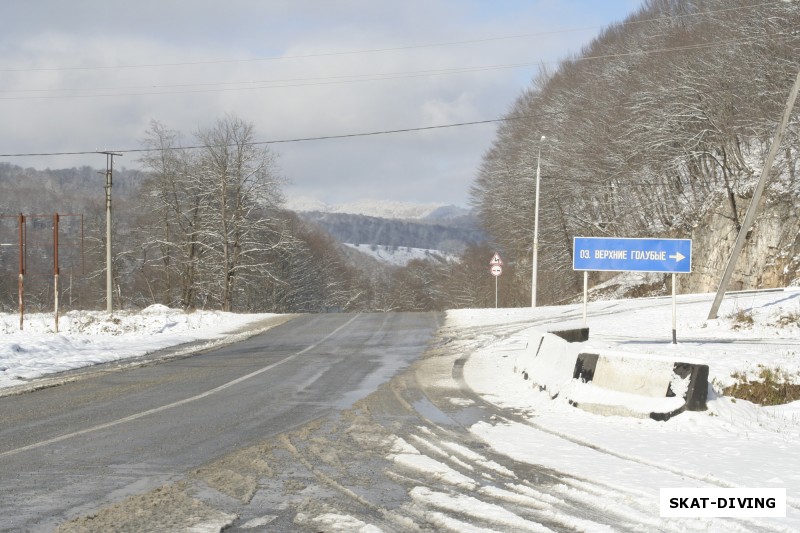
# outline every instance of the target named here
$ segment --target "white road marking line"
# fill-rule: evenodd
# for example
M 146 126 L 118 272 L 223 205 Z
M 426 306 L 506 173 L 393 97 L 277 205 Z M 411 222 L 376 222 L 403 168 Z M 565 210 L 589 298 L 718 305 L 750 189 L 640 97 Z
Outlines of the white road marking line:
M 190 403 L 207 397 L 236 385 L 275 368 L 317 347 L 331 337 L 349 325 L 361 315 L 357 314 L 344 324 L 340 326 L 319 341 L 279 361 L 202 393 L 188 398 L 102 424 L 14 449 L 0 453 L 0 458 L 35 449 L 93 432 L 110 428 L 128 422 Z

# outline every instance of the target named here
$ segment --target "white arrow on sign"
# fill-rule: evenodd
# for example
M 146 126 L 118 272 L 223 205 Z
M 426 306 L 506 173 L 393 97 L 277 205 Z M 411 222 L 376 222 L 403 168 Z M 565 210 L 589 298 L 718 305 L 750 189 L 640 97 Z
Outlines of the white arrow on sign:
M 676 252 L 675 254 L 668 256 L 670 259 L 674 259 L 677 261 L 675 262 L 679 262 L 685 258 L 686 257 L 679 252 Z

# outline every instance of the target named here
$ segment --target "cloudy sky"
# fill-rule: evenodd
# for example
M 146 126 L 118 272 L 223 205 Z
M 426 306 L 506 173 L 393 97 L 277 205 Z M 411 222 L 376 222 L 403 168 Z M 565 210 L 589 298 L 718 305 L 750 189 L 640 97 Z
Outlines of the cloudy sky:
M 13 157 L 5 155 L 137 149 L 152 119 L 184 134 L 185 144 L 192 144 L 194 132 L 230 113 L 254 124 L 258 141 L 280 141 L 437 126 L 501 118 L 543 64 L 550 68 L 589 42 L 603 27 L 623 19 L 640 5 L 639 0 L 254 0 L 75 0 L 29 0 L 0 2 L 0 118 L 0 162 L 41 169 L 87 165 L 104 169 L 105 157 L 98 154 Z M 493 140 L 495 123 L 399 133 L 273 144 L 289 194 L 334 203 L 365 199 L 468 205 L 468 190 L 483 154 Z M 138 168 L 135 152 L 116 160 L 121 167 Z

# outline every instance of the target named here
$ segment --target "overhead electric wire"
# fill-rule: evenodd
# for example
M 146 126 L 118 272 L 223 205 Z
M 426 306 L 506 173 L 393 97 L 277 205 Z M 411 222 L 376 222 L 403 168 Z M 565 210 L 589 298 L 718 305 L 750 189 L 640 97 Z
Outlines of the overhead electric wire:
M 389 52 L 407 50 L 474 44 L 505 40 L 510 40 L 584 31 L 595 30 L 605 26 L 586 26 L 588 27 L 568 28 L 539 32 L 453 41 L 346 51 L 313 53 L 288 56 L 274 56 L 255 58 L 221 59 L 146 64 L 55 67 L 0 68 L 0 72 L 10 73 L 21 72 L 81 71 L 96 70 L 131 69 L 206 65 L 215 64 L 259 62 L 302 59 Z M 624 21 L 616 24 L 625 26 L 712 15 L 734 11 L 752 9 L 785 3 L 785 0 L 777 0 L 748 6 L 733 7 L 694 13 L 678 14 L 633 21 Z
M 451 128 L 494 123 L 531 118 L 531 116 L 511 116 L 484 120 L 416 127 L 353 133 L 305 137 L 264 141 L 256 141 L 244 144 L 250 146 L 304 142 L 362 137 L 421 131 Z M 123 154 L 175 150 L 187 150 L 202 149 L 220 146 L 238 146 L 234 144 L 228 145 L 207 145 L 178 146 L 131 149 L 115 149 L 114 152 Z M 45 152 L 33 153 L 18 153 L 0 154 L 0 157 L 9 158 L 18 157 L 84 155 L 103 153 L 97 149 L 93 151 Z
M 0 96 L 0 100 L 48 99 L 73 98 L 85 98 L 127 96 L 142 96 L 254 90 L 333 85 L 371 81 L 379 81 L 488 71 L 530 67 L 539 63 L 537 62 L 492 65 L 384 73 L 333 76 L 250 81 L 204 83 L 197 84 L 153 85 L 115 88 L 63 89 L 0 90 L 0 93 L 53 92 L 84 91 L 83 92 L 124 89 L 144 89 L 148 88 L 161 89 L 188 87 L 209 87 L 188 90 L 145 92 L 44 95 L 40 96 Z M 218 87 L 229 85 L 246 85 L 260 84 L 249 87 Z
M 365 82 L 393 80 L 510 69 L 525 68 L 542 64 L 561 63 L 561 61 L 539 61 L 508 64 L 450 68 L 377 74 L 348 75 L 313 78 L 303 78 L 233 82 L 222 82 L 199 84 L 186 84 L 145 86 L 155 88 L 207 87 L 188 90 L 108 93 L 91 93 L 91 91 L 114 90 L 114 88 L 96 89 L 62 89 L 48 90 L 44 89 L 1 91 L 7 93 L 71 91 L 84 91 L 88 94 L 25 96 L 0 96 L 0 100 L 25 100 L 135 96 L 150 96 L 260 90 L 335 85 Z M 761 36 L 737 38 L 725 41 L 718 41 L 663 48 L 578 57 L 570 60 L 574 62 L 583 62 L 641 56 L 660 53 L 668 53 L 746 44 L 761 40 Z M 796 35 L 781 34 L 775 34 L 775 40 L 798 39 Z M 249 87 L 210 87 L 222 85 L 236 85 L 238 84 L 262 84 Z M 290 83 L 297 80 L 301 83 Z

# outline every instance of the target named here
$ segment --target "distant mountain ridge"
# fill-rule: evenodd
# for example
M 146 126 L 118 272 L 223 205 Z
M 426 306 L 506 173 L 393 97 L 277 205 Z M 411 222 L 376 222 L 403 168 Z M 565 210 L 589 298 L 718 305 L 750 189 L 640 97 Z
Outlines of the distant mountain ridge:
M 399 220 L 446 220 L 469 215 L 470 211 L 458 206 L 441 203 L 418 204 L 407 202 L 367 199 L 340 204 L 328 204 L 319 200 L 306 197 L 293 197 L 287 199 L 285 207 L 289 210 L 301 213 L 315 212 L 319 213 L 360 215 L 369 217 Z
M 479 225 L 476 217 L 468 210 L 457 206 L 441 204 L 420 204 L 375 200 L 366 200 L 337 205 L 329 205 L 315 200 L 303 199 L 290 199 L 285 207 L 296 212 L 300 217 L 321 227 L 341 243 L 353 245 L 372 245 L 393 248 L 400 247 L 421 249 L 455 255 L 459 254 L 469 245 L 476 244 L 485 240 L 485 235 Z

